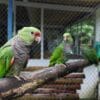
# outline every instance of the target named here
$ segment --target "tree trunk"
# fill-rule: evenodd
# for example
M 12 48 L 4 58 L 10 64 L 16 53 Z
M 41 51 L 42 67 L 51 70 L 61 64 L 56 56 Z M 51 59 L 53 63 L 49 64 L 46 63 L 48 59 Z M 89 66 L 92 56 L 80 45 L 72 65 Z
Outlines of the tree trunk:
M 25 77 L 26 79 L 27 80 L 22 79 L 18 80 L 17 78 L 11 77 L 5 78 L 0 80 L 0 97 L 4 99 L 13 98 L 20 96 L 21 96 L 26 93 L 31 89 L 33 90 L 31 91 L 33 91 L 40 86 L 50 81 L 50 80 L 54 80 L 58 78 L 59 77 L 65 76 L 66 75 L 72 72 L 76 71 L 80 68 L 83 68 L 87 66 L 88 64 L 89 66 L 89 62 L 85 60 L 78 60 L 80 61 L 71 62 L 71 63 L 61 64 L 51 67 L 43 69 L 39 71 L 33 72 L 28 73 L 27 76 L 28 77 L 24 76 L 25 74 L 22 73 L 21 76 L 23 75 L 24 79 Z

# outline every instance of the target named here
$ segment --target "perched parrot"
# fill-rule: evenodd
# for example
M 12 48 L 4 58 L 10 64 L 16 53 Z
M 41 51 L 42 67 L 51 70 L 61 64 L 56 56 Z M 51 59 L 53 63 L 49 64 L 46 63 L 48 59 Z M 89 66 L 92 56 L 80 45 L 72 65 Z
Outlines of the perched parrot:
M 83 58 L 88 60 L 90 64 L 94 64 L 98 65 L 99 61 L 98 57 L 97 56 L 95 48 L 89 46 L 85 44 L 81 46 L 81 50 Z
M 40 30 L 34 27 L 24 27 L 20 30 L 19 30 L 17 35 L 15 36 L 1 47 L 0 50 L 0 76 L 1 78 L 7 76 L 18 76 L 21 70 L 23 70 L 23 68 L 25 68 L 29 57 L 29 53 L 31 49 L 31 46 L 33 43 L 35 41 L 39 43 L 41 39 L 41 34 Z
M 90 37 L 85 33 L 84 34 L 80 36 L 80 46 L 81 54 L 85 60 L 86 58 L 90 63 L 91 64 L 96 64 L 97 65 L 98 64 L 98 60 L 96 52 L 96 49 L 92 47 L 92 45 L 90 41 Z
M 73 43 L 73 40 L 70 33 L 64 33 L 63 36 L 63 40 L 54 50 L 50 58 L 49 67 L 54 65 L 57 64 L 63 63 L 68 60 L 68 57 L 66 55 L 71 53 L 72 55 L 72 51 L 71 47 Z

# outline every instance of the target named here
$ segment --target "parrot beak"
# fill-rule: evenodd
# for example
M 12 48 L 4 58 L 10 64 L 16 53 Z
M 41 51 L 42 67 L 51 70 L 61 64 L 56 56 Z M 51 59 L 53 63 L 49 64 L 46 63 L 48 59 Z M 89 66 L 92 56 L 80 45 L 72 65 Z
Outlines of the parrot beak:
M 65 41 L 69 39 L 69 36 L 64 36 L 63 39 Z
M 40 43 L 41 39 L 41 33 L 40 32 L 36 32 L 34 33 L 35 37 L 35 41 L 39 43 Z
M 63 40 L 66 41 L 66 37 L 64 37 Z
M 41 37 L 36 37 L 36 40 L 38 44 L 41 42 Z

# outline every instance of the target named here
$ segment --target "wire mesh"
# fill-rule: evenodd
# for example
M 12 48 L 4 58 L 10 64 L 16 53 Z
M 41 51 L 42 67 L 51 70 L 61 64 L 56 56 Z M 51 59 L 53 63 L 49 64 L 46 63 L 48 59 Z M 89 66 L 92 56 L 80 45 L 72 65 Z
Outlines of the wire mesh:
M 0 4 L 0 48 L 7 40 L 7 5 L 3 4 Z
M 16 21 L 15 29 L 17 29 L 12 31 L 15 31 L 17 35 L 17 31 L 23 27 L 28 26 L 34 26 L 42 30 L 43 31 L 42 35 L 43 33 L 42 43 L 43 41 L 43 51 L 41 51 L 41 49 L 42 45 L 34 43 L 34 44 L 30 53 L 32 59 L 40 59 L 41 57 L 41 52 L 43 52 L 43 58 L 45 59 L 49 59 L 54 49 L 62 42 L 63 38 L 63 33 L 65 32 L 69 32 L 72 36 L 74 41 L 73 46 L 73 52 L 76 54 L 80 54 L 80 45 L 79 36 L 81 35 L 85 35 L 82 33 L 86 33 L 86 36 L 89 36 L 88 41 L 84 42 L 87 44 L 87 43 L 91 43 L 93 46 L 95 39 L 95 20 L 96 20 L 95 16 L 95 12 L 97 8 L 100 4 L 100 1 L 98 0 L 15 0 L 15 10 L 16 14 L 12 24 L 14 24 Z M 0 2 L 0 48 L 7 40 L 7 9 L 8 5 L 6 4 L 1 4 Z M 90 26 L 90 29 L 85 29 L 86 26 Z M 88 80 L 91 80 L 97 79 L 92 77 L 92 78 Z M 68 9 L 68 7 L 73 7 L 70 9 Z M 88 77 L 92 76 L 91 75 L 90 73 Z M 38 5 L 34 5 L 35 2 Z M 45 8 L 42 4 L 45 4 Z M 91 73 L 95 70 L 93 69 Z M 49 4 L 49 6 L 47 5 L 46 4 Z M 91 82 L 92 83 L 94 81 L 91 81 Z M 86 90 L 88 90 L 87 87 Z M 33 2 L 33 7 L 32 5 Z M 78 7 L 77 9 L 75 8 Z M 86 9 L 89 8 L 88 10 Z M 4 0 L 0 0 L 2 1 Z M 38 4 L 39 2 L 39 6 Z M 91 8 L 91 12 L 90 10 Z M 42 11 L 43 9 L 43 13 Z
M 68 32 L 72 34 L 74 41 L 73 46 L 74 44 L 73 49 L 74 53 L 79 54 L 80 52 L 79 46 L 78 34 L 84 32 L 84 28 L 83 28 L 86 23 L 86 25 L 90 25 L 94 28 L 90 31 L 93 33 L 90 39 L 92 40 L 92 45 L 95 35 L 94 29 L 95 23 L 95 12 L 96 8 L 100 3 L 100 1 L 94 1 L 72 0 L 60 0 L 59 2 L 56 0 L 34 0 L 23 0 L 25 1 L 19 0 L 15 0 L 15 4 L 16 10 L 15 8 L 16 13 L 15 17 L 16 17 L 14 21 L 12 22 L 16 22 L 15 29 L 17 30 L 13 30 L 16 32 L 17 35 L 17 31 L 21 28 L 27 26 L 34 26 L 40 29 L 43 28 L 43 38 L 44 38 L 42 42 L 43 42 L 43 51 L 41 51 L 41 44 L 37 45 L 38 44 L 34 44 L 34 45 L 31 52 L 31 58 L 41 58 L 41 52 L 43 52 L 43 58 L 49 58 L 54 49 L 59 45 L 62 40 L 63 37 L 62 36 L 64 32 Z M 3 34 L 0 34 L 0 37 L 3 39 L 0 39 L 0 45 L 2 46 L 7 40 L 7 5 L 1 4 L 0 5 L 0 23 L 1 21 L 0 28 L 1 26 L 0 31 Z M 74 8 L 68 9 L 69 8 L 64 9 L 59 7 L 57 9 L 56 5 L 63 6 L 72 7 Z M 86 10 L 88 7 L 93 8 L 91 12 L 87 11 Z M 51 6 L 51 8 L 48 7 L 48 5 L 44 5 L 47 7 L 43 7 L 43 6 L 42 4 L 50 4 Z M 42 6 L 43 8 L 43 15 L 42 17 L 41 10 Z M 35 8 L 34 5 L 33 7 L 31 3 L 36 3 Z M 39 8 L 38 4 L 39 2 L 40 6 Z M 79 7 L 79 10 L 78 8 L 76 9 L 75 7 Z M 21 3 L 25 3 L 25 5 L 23 4 Z M 16 3 L 17 1 L 17 5 Z M 29 5 L 30 3 L 31 5 Z M 75 10 L 73 9 L 75 8 Z
M 36 8 L 18 6 L 16 6 L 16 31 L 22 28 L 23 27 L 28 26 L 32 26 L 36 27 L 40 29 L 40 16 L 41 14 L 40 9 Z M 37 58 L 35 59 L 40 58 L 40 53 L 41 53 L 40 49 L 41 51 L 40 46 L 41 48 L 40 44 L 38 45 L 36 43 L 33 45 L 30 55 L 31 53 L 31 58 Z

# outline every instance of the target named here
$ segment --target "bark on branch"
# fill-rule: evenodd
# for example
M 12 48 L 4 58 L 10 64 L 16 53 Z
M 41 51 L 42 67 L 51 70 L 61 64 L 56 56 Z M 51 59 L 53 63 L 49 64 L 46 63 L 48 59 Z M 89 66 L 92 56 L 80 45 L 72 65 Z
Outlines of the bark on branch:
M 43 69 L 39 71 L 33 72 L 28 73 L 28 76 L 22 76 L 27 79 L 25 80 L 23 79 L 19 80 L 13 77 L 11 78 L 12 77 L 1 79 L 0 82 L 0 97 L 4 99 L 8 98 L 7 99 L 10 97 L 10 99 L 11 100 L 11 98 L 15 98 L 16 97 L 21 96 L 27 92 L 28 90 L 32 89 L 33 91 L 40 86 L 48 82 L 48 81 L 58 79 L 56 78 L 64 76 L 70 73 L 75 71 L 80 68 L 83 68 L 89 65 L 89 62 L 85 60 L 78 60 L 80 61 L 71 62 L 71 63 L 61 64 L 51 67 Z M 21 74 L 21 76 L 23 75 L 25 74 Z

